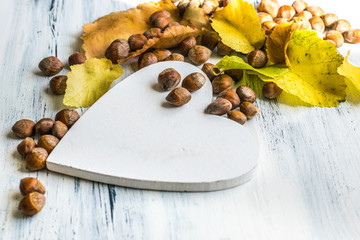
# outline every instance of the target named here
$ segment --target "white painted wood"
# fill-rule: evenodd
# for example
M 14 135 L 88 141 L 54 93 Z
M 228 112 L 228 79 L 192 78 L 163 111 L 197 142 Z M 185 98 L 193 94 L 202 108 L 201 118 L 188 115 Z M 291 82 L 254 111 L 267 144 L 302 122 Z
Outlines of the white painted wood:
M 0 97 L 0 239 L 170 239 L 207 239 L 211 240 L 264 239 L 320 239 L 360 239 L 360 163 L 359 159 L 360 151 L 360 93 L 349 91 L 348 101 L 340 104 L 338 108 L 312 108 L 300 105 L 290 106 L 281 98 L 276 101 L 266 101 L 259 95 L 257 104 L 261 111 L 260 115 L 244 126 L 259 139 L 260 157 L 253 180 L 239 187 L 207 193 L 187 193 L 148 191 L 113 186 L 75 178 L 47 171 L 29 172 L 25 169 L 24 162 L 16 152 L 16 146 L 20 141 L 11 134 L 10 129 L 14 122 L 22 118 L 37 120 L 43 117 L 54 117 L 56 112 L 64 107 L 61 102 L 61 97 L 53 96 L 48 89 L 49 79 L 38 74 L 37 64 L 42 58 L 54 54 L 65 62 L 70 53 L 80 50 L 81 26 L 113 11 L 123 10 L 137 5 L 140 1 L 112 0 L 105 1 L 85 0 L 70 1 L 52 0 L 32 1 L 2 0 L 0 6 L 0 27 L 2 34 L 0 40 Z M 47 188 L 47 202 L 41 213 L 31 218 L 25 217 L 16 210 L 21 197 L 18 188 L 19 179 L 27 176 L 37 177 Z M 333 12 L 350 21 L 354 28 L 360 28 L 358 1 L 354 0 L 334 1 L 314 0 L 307 3 L 321 6 L 327 12 Z M 133 72 L 130 68 L 126 68 L 124 78 Z M 359 49 L 360 45 L 344 46 Z M 291 1 L 280 1 L 291 5 Z M 215 57 L 210 61 L 217 62 Z M 66 68 L 61 74 L 66 74 Z

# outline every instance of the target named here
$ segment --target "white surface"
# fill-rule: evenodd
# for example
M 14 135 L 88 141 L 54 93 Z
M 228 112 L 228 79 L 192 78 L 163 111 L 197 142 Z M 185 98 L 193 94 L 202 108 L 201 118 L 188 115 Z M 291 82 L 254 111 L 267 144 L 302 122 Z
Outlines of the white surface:
M 83 180 L 47 171 L 29 172 L 25 169 L 24 162 L 16 152 L 16 147 L 20 140 L 14 138 L 10 131 L 11 127 L 16 120 L 23 118 L 38 120 L 43 117 L 55 117 L 55 113 L 62 108 L 61 98 L 51 94 L 48 88 L 49 79 L 38 74 L 37 64 L 44 57 L 55 54 L 65 62 L 70 54 L 80 49 L 81 26 L 112 11 L 124 10 L 141 2 L 136 0 L 102 1 L 57 1 L 25 1 L 7 0 L 1 1 L 0 14 L 0 27 L 2 34 L 0 41 L 0 64 L 1 68 L 0 107 L 0 239 L 119 239 L 182 240 L 205 239 L 210 240 L 267 239 L 296 239 L 353 240 L 360 239 L 360 120 L 360 97 L 358 93 L 349 94 L 350 101 L 341 103 L 339 108 L 312 108 L 301 106 L 291 106 L 281 101 L 268 101 L 259 96 L 257 104 L 261 111 L 260 115 L 243 126 L 259 138 L 260 156 L 254 178 L 242 186 L 222 191 L 203 193 L 187 193 L 148 191 L 120 187 Z M 38 177 L 47 189 L 47 203 L 41 213 L 31 219 L 19 214 L 17 208 L 20 197 L 18 186 L 20 179 L 27 176 Z M 355 28 L 360 28 L 358 1 L 337 1 L 313 0 L 312 4 L 321 5 L 325 11 L 338 13 L 339 17 L 349 19 Z M 126 68 L 124 78 L 132 73 L 131 68 Z M 290 0 L 281 2 L 291 4 Z M 359 49 L 360 45 L 351 47 Z M 61 74 L 66 74 L 66 68 Z M 214 57 L 213 62 L 219 61 Z

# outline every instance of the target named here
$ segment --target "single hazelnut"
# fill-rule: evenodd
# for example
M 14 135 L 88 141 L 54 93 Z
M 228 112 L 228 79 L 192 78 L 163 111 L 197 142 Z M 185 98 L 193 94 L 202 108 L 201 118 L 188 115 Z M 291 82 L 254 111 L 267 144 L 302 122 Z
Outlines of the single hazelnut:
M 166 61 L 179 61 L 183 62 L 184 60 L 184 56 L 181 54 L 177 53 L 173 53 L 165 59 L 163 60 Z
M 166 91 L 168 91 L 174 88 L 178 85 L 181 80 L 181 75 L 173 68 L 168 68 L 164 70 L 158 75 L 158 82 L 162 89 Z
M 277 25 L 282 24 L 288 22 L 288 20 L 284 18 L 274 18 L 273 23 L 274 21 Z
M 231 3 L 231 0 L 220 0 L 219 3 L 219 7 L 223 8 L 227 6 L 227 5 Z
M 131 51 L 135 51 L 139 49 L 143 48 L 144 45 L 147 40 L 147 38 L 142 34 L 135 34 L 131 36 L 130 36 L 128 40 Z
M 245 114 L 238 110 L 232 110 L 228 112 L 227 115 L 228 118 L 242 125 L 244 125 L 247 120 L 247 118 Z
M 335 22 L 332 28 L 332 30 L 335 30 L 340 32 L 341 33 L 342 33 L 351 29 L 351 25 L 348 21 L 343 19 L 339 19 L 339 20 Z
M 224 98 L 217 98 L 219 99 L 215 99 L 212 103 L 209 104 L 205 110 L 205 113 L 209 114 L 218 115 L 222 115 L 226 113 L 231 110 L 232 106 L 231 102 Z
M 180 48 L 179 46 L 181 53 L 182 51 L 182 54 L 186 56 L 191 48 L 195 47 L 196 45 L 196 40 L 194 36 L 190 36 L 185 39 L 180 43 Z
M 161 35 L 162 30 L 159 28 L 151 28 L 149 29 L 142 34 L 148 39 L 157 38 Z
M 259 110 L 253 103 L 249 102 L 244 102 L 240 104 L 240 111 L 244 113 L 246 115 L 247 119 L 251 119 L 261 112 Z
M 277 1 L 269 0 L 262 0 L 259 5 L 258 7 L 258 11 L 261 12 L 265 12 L 271 15 L 272 18 L 275 18 L 277 15 L 279 7 L 279 5 Z
M 302 0 L 295 0 L 292 5 L 292 6 L 295 10 L 298 13 L 304 10 L 305 10 L 306 7 L 308 7 L 308 4 Z
M 59 139 L 60 139 L 67 133 L 68 129 L 68 128 L 63 122 L 59 121 L 55 121 L 55 122 L 52 129 L 52 135 L 58 138 Z
M 325 25 L 322 19 L 318 16 L 314 16 L 313 18 L 309 19 L 309 21 L 313 30 L 320 32 L 323 32 L 325 29 Z
M 78 52 L 76 53 L 75 53 L 69 56 L 68 60 L 69 66 L 78 65 L 76 64 L 81 64 L 85 63 L 86 59 L 86 56 L 83 54 Z
M 322 15 L 321 17 L 326 27 L 331 27 L 336 23 L 334 22 L 338 21 L 338 17 L 337 15 L 332 13 L 327 13 L 329 14 Z
M 267 83 L 263 86 L 262 91 L 263 96 L 268 99 L 274 99 L 278 97 L 282 92 L 283 91 L 276 83 L 270 82 L 271 83 Z
M 217 53 L 221 56 L 230 55 L 233 51 L 234 50 L 230 47 L 229 47 L 226 45 L 221 41 L 219 41 L 217 45 Z
M 44 148 L 36 147 L 31 150 L 31 151 L 26 157 L 25 163 L 28 170 L 33 171 L 40 170 L 46 167 L 46 160 L 48 156 L 48 153 Z
M 169 12 L 165 10 L 159 10 L 161 11 L 157 11 L 151 14 L 150 19 L 149 17 L 150 22 L 152 22 L 159 18 L 170 18 L 171 16 L 170 12 Z
M 18 121 L 13 125 L 12 130 L 15 135 L 21 138 L 24 138 L 29 137 L 33 135 L 34 125 L 35 127 L 35 122 L 32 121 L 27 119 L 23 119 Z
M 259 19 L 259 20 L 261 24 L 267 21 L 273 21 L 273 19 L 270 14 L 264 12 L 260 12 L 258 13 Z
M 296 29 L 301 30 L 310 30 L 312 29 L 311 25 L 309 21 L 305 19 L 294 17 L 293 19 L 294 23 L 298 24 L 298 28 Z
M 305 11 L 302 11 L 294 15 L 294 19 L 296 17 L 301 18 L 305 20 L 308 20 L 314 16 L 308 11 L 304 10 Z
M 21 141 L 17 147 L 17 150 L 21 156 L 26 157 L 27 154 L 31 152 L 32 149 L 36 147 L 35 141 L 31 138 L 30 137 L 26 137 L 25 139 Z
M 41 148 L 43 148 L 50 154 L 54 148 L 55 148 L 59 141 L 59 139 L 52 135 L 43 135 L 38 139 L 38 143 L 37 146 Z
M 360 43 L 360 29 L 352 29 L 354 30 L 349 30 L 344 32 L 343 34 L 346 41 L 349 43 L 355 44 Z
M 138 68 L 141 69 L 145 67 L 158 62 L 157 58 L 155 54 L 151 52 L 148 52 L 144 54 L 139 57 L 138 62 Z
M 36 214 L 41 211 L 46 202 L 45 197 L 43 194 L 37 192 L 33 192 L 24 196 L 24 198 L 20 201 L 19 206 L 19 210 L 21 210 L 25 215 L 32 216 Z
M 125 58 L 129 55 L 130 47 L 128 41 L 124 39 L 117 39 L 113 41 L 107 49 L 105 53 L 105 57 L 111 60 L 113 64 L 117 64 L 117 61 Z
M 217 94 L 229 88 L 231 88 L 234 86 L 234 82 L 232 78 L 228 75 L 224 74 L 222 74 L 215 77 L 212 82 L 213 91 L 216 95 Z
M 69 129 L 80 117 L 78 113 L 75 109 L 70 108 L 66 108 L 58 112 L 55 117 L 55 121 L 59 121 L 63 122 Z
M 192 6 L 196 8 L 199 8 L 201 4 L 201 1 L 199 0 L 190 0 L 190 2 L 189 6 Z
M 331 40 L 336 44 L 337 48 L 341 47 L 344 43 L 344 38 L 342 34 L 338 31 L 333 30 L 329 30 L 326 34 L 324 38 L 324 40 Z
M 155 28 L 159 28 L 163 30 L 167 27 L 169 23 L 169 19 L 167 18 L 156 18 L 152 23 L 152 24 Z
M 186 89 L 182 87 L 178 87 L 174 89 L 167 95 L 166 100 L 171 104 L 175 106 L 181 106 L 187 103 L 191 100 L 191 93 Z
M 186 9 L 190 4 L 190 0 L 182 0 L 177 6 L 180 16 L 182 16 L 184 13 Z
M 280 18 L 284 18 L 290 20 L 293 18 L 296 13 L 295 9 L 291 6 L 287 5 L 285 5 L 281 6 L 278 10 L 277 17 Z
M 236 90 L 236 94 L 237 93 L 239 97 L 241 102 L 250 102 L 252 103 L 256 101 L 256 93 L 249 87 L 244 85 L 240 85 Z
M 152 52 L 153 53 L 154 53 L 158 61 L 159 62 L 164 60 L 171 55 L 171 52 L 169 50 L 165 49 L 157 49 Z
M 216 47 L 219 41 L 219 37 L 218 37 L 217 33 L 211 32 L 205 32 L 202 37 L 201 41 L 201 45 L 202 45 L 212 50 Z
M 165 28 L 176 26 L 180 26 L 180 23 L 176 22 L 172 22 L 168 23 L 168 24 Z
M 61 95 L 65 94 L 66 89 L 67 85 L 67 76 L 63 75 L 59 75 L 54 77 L 50 80 L 49 86 L 50 84 L 50 89 L 54 94 Z
M 210 58 L 212 51 L 204 46 L 196 45 L 196 46 L 190 49 L 188 53 L 188 58 L 189 56 L 190 61 L 196 65 L 200 65 L 204 63 Z
M 230 89 L 227 89 L 218 94 L 217 98 L 224 98 L 231 102 L 232 106 L 232 109 L 236 108 L 240 103 L 240 99 L 238 95 L 234 90 Z
M 262 28 L 265 30 L 272 30 L 279 24 L 277 24 L 273 21 L 267 21 L 262 24 Z
M 31 177 L 28 177 L 21 179 L 19 187 L 20 189 L 21 194 L 24 196 L 28 194 L 33 192 L 37 192 L 43 194 L 45 194 L 46 191 L 45 188 L 39 180 L 35 178 Z
M 206 79 L 203 74 L 196 72 L 194 73 L 192 73 L 184 78 L 182 82 L 182 87 L 186 88 L 189 92 L 193 92 L 198 90 L 205 84 L 206 80 Z
M 217 76 L 215 70 L 215 65 L 211 63 L 205 63 L 202 68 L 201 70 L 205 73 L 210 80 L 211 81 Z
M 50 133 L 54 124 L 54 120 L 53 120 L 50 118 L 42 118 L 35 124 L 35 128 L 34 126 L 36 132 L 41 135 Z
M 325 14 L 325 12 L 318 6 L 308 6 L 305 10 L 310 12 L 314 17 L 317 16 L 319 17 Z
M 51 56 L 46 58 L 45 58 L 40 62 L 38 66 L 41 71 L 47 76 L 51 76 L 55 75 L 60 72 L 63 68 L 63 63 L 57 58 L 53 56 Z
M 255 68 L 259 68 L 263 67 L 267 64 L 268 60 L 268 59 L 265 52 L 261 50 L 253 50 L 253 51 L 249 53 L 247 58 L 250 65 Z
M 203 11 L 206 15 L 210 15 L 216 11 L 216 10 L 219 6 L 219 0 L 204 0 L 204 1 L 201 7 L 203 10 Z

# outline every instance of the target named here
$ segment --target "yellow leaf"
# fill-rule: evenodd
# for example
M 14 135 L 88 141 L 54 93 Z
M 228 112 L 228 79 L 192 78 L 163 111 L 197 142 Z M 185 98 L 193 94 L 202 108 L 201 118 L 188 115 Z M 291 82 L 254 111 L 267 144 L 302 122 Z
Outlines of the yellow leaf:
M 218 32 L 224 44 L 230 47 L 236 51 L 244 53 L 248 53 L 255 49 L 259 49 L 263 46 L 265 39 L 265 31 L 261 27 L 257 13 L 254 7 L 249 3 L 243 0 L 236 0 L 238 1 L 233 1 L 221 10 L 215 12 L 211 25 L 216 32 Z
M 196 27 L 201 30 L 202 29 L 204 28 L 210 30 L 211 28 L 208 17 L 201 8 L 199 8 L 192 6 L 188 6 L 185 11 L 181 22 L 179 22 L 183 25 L 192 25 Z
M 360 91 L 360 67 L 353 66 L 348 60 L 348 59 L 350 52 L 348 52 L 348 54 L 345 58 L 343 63 L 338 69 L 338 73 L 342 75 L 352 82 L 355 87 Z
M 291 22 L 287 22 L 276 26 L 275 28 L 268 38 L 266 42 L 266 50 L 268 58 L 270 62 L 276 64 L 280 64 L 285 63 L 285 46 L 289 39 L 290 33 L 292 28 L 292 24 Z
M 121 76 L 124 72 L 120 65 L 115 65 L 113 66 L 111 61 L 107 59 L 99 59 L 93 58 L 88 60 L 83 64 L 75 65 L 71 66 L 71 72 L 68 73 L 67 86 L 65 95 L 63 101 L 64 105 L 74 107 L 89 107 L 94 103 L 104 94 L 108 91 L 110 86 L 112 82 Z

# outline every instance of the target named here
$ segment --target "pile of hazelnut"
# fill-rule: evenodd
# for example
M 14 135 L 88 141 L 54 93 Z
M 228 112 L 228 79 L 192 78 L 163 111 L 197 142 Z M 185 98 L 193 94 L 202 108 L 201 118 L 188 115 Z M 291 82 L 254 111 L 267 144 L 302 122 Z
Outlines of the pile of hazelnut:
M 347 20 L 339 19 L 337 15 L 333 13 L 326 13 L 318 6 L 308 6 L 308 4 L 302 0 L 295 0 L 292 5 L 284 5 L 280 7 L 277 0 L 262 0 L 258 7 L 258 14 L 260 22 L 268 35 L 272 32 L 276 25 L 290 21 L 301 22 L 301 25 L 299 29 L 308 30 L 314 30 L 320 33 L 325 33 L 324 39 L 336 44 L 337 47 L 341 47 L 345 42 L 355 44 L 360 42 L 360 29 L 351 29 L 351 25 Z

